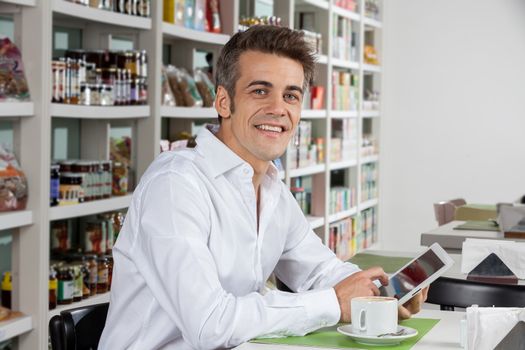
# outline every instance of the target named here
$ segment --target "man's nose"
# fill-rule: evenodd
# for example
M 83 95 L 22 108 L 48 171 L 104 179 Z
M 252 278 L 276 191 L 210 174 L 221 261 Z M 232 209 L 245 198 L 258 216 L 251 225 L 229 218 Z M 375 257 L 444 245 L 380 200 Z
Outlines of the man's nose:
M 267 107 L 266 105 L 265 110 L 265 114 L 275 116 L 285 116 L 286 114 L 286 106 L 285 101 L 284 101 L 282 96 L 276 94 L 266 101 L 268 101 Z

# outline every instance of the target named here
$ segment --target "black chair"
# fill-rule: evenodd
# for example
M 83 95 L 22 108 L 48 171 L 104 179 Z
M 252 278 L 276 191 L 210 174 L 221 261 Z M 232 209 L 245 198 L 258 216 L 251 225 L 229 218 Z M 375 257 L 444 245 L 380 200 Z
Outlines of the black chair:
M 492 306 L 501 307 L 525 307 L 525 286 L 504 284 L 496 284 L 444 277 L 440 277 L 431 284 L 428 295 L 427 303 L 440 305 L 441 310 L 448 310 L 453 311 L 455 307 L 465 308 L 475 304 L 481 307 L 488 307 Z
M 93 305 L 65 310 L 58 315 L 53 316 L 49 323 L 49 333 L 53 350 L 96 350 L 105 324 L 108 311 L 109 303 L 102 303 Z

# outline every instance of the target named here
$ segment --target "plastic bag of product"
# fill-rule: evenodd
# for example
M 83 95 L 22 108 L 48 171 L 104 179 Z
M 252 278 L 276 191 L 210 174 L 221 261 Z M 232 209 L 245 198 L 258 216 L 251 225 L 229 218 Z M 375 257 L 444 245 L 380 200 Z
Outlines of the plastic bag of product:
M 179 85 L 179 81 L 178 72 L 177 68 L 171 65 L 165 66 L 165 70 L 169 85 L 174 96 L 175 100 L 175 105 L 178 106 L 185 106 L 184 97 Z
M 206 22 L 207 26 L 206 30 L 210 32 L 217 33 L 222 33 L 221 23 L 219 3 L 219 0 L 206 0 L 207 5 L 206 14 L 207 20 Z
M 165 106 L 169 106 L 172 107 L 177 106 L 175 98 L 172 90 L 169 83 L 167 73 L 166 75 L 166 70 L 163 66 L 161 74 L 161 104 Z
M 185 69 L 181 68 L 175 68 L 178 86 L 182 94 L 184 101 L 184 105 L 188 107 L 203 107 L 203 101 L 198 91 L 197 87 L 193 78 Z
M 203 107 L 212 107 L 215 99 L 215 88 L 213 84 L 206 73 L 202 69 L 196 68 L 194 74 L 194 79 L 199 93 L 203 100 Z
M 27 82 L 25 77 L 23 64 L 21 58 L 20 50 L 11 42 L 9 38 L 6 37 L 0 40 L 0 101 L 24 101 L 29 99 L 29 91 Z
M 9 150 L 2 146 L 0 146 L 0 211 L 22 210 L 26 208 L 28 191 L 27 190 L 27 180 L 18 163 L 13 153 Z

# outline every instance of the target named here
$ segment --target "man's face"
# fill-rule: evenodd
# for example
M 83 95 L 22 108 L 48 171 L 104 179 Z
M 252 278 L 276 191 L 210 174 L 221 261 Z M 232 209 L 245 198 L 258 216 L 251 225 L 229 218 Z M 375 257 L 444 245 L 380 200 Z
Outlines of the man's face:
M 249 51 L 241 54 L 239 61 L 239 78 L 235 84 L 234 113 L 228 107 L 226 112 L 218 111 L 224 118 L 220 127 L 221 139 L 236 153 L 242 158 L 254 166 L 276 159 L 284 153 L 300 117 L 303 93 L 302 89 L 304 78 L 303 68 L 300 63 L 285 57 L 254 51 Z M 218 94 L 218 102 L 221 106 L 220 95 Z

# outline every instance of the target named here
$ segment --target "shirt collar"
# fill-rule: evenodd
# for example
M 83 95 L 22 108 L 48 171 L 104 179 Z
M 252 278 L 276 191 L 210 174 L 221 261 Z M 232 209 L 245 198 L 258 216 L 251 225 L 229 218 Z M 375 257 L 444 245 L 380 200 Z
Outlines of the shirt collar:
M 196 150 L 205 157 L 210 167 L 213 177 L 216 177 L 225 173 L 241 165 L 245 164 L 251 167 L 248 163 L 241 158 L 220 140 L 215 135 L 219 127 L 218 125 L 206 124 L 198 133 L 196 139 Z M 279 180 L 279 172 L 276 166 L 271 161 L 266 174 L 273 180 Z

